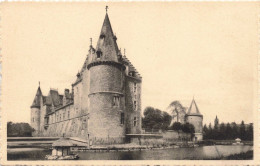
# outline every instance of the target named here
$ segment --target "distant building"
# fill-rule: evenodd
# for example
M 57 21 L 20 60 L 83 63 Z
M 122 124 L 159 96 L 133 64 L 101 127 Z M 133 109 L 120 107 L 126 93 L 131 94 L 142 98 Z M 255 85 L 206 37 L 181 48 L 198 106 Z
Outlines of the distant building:
M 214 121 L 214 126 L 218 126 L 219 124 L 219 120 L 217 116 L 216 117 Z
M 194 125 L 195 132 L 194 141 L 204 140 L 203 139 L 202 129 L 203 127 L 203 116 L 200 112 L 194 99 L 193 99 L 188 111 L 185 117 L 186 122 L 190 123 L 190 124 Z
M 142 78 L 130 61 L 122 54 L 117 45 L 117 38 L 113 33 L 108 14 L 106 14 L 96 48 L 93 47 L 91 42 L 88 54 L 79 73 L 78 72 L 76 80 L 72 85 L 72 91 L 66 88 L 63 95 L 59 94 L 58 90 L 51 89 L 48 94 L 44 96 L 39 85 L 31 107 L 31 126 L 36 130 L 33 136 L 63 136 L 64 133 L 66 137 L 80 137 L 88 139 L 94 144 L 121 143 L 128 141 L 127 134 L 137 134 L 141 133 L 141 90 Z
M 193 125 L 194 125 L 195 130 L 195 134 L 194 139 L 196 141 L 203 140 L 202 127 L 203 129 L 203 116 L 200 112 L 194 99 L 193 99 L 189 108 L 184 107 L 180 106 L 176 106 L 179 107 L 171 111 L 172 119 L 173 117 L 171 124 L 169 125 L 171 125 L 176 122 L 180 122 L 182 124 L 189 123 Z M 176 105 L 180 105 L 182 104 L 178 104 Z M 175 102 L 178 103 L 180 102 Z M 183 108 L 180 108 L 181 107 Z

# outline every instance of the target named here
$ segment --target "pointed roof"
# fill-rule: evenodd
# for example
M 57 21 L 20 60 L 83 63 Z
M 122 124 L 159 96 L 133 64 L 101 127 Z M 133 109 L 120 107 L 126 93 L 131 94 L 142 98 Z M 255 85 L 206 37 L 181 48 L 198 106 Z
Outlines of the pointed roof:
M 31 106 L 31 108 L 34 107 L 38 107 L 39 109 L 40 105 L 42 94 L 40 86 L 39 86 L 36 93 L 35 97 Z
M 192 101 L 192 102 L 189 108 L 187 115 L 191 115 L 202 116 L 202 114 L 200 113 L 196 103 L 194 99 L 194 97 Z
M 116 42 L 116 37 L 113 33 L 113 32 L 108 15 L 107 12 L 102 26 L 101 31 L 97 44 L 96 48 L 96 52 L 93 56 L 91 60 L 92 62 L 100 60 L 103 61 L 113 61 L 118 62 L 118 52 L 119 54 L 118 46 Z

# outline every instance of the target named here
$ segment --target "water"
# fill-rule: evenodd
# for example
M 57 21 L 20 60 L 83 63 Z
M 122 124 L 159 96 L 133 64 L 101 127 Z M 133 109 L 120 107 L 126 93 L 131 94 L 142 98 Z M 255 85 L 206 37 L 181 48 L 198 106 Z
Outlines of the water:
M 212 159 L 217 158 L 221 156 L 228 156 L 232 154 L 236 154 L 249 151 L 249 150 L 253 150 L 253 146 L 243 146 L 221 145 L 215 146 L 206 146 L 194 148 L 188 148 L 166 149 L 149 150 L 139 151 L 131 151 L 109 152 L 77 152 L 81 160 L 186 160 L 191 160 Z M 51 154 L 51 150 L 38 148 L 12 148 L 7 150 L 7 156 L 8 160 L 44 160 L 45 155 Z

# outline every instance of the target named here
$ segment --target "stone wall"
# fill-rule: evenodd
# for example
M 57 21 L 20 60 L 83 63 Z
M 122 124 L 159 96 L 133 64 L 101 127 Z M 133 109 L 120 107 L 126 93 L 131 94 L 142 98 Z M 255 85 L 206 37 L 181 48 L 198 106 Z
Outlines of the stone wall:
M 123 143 L 123 140 L 125 136 L 125 131 L 124 124 L 121 124 L 121 113 L 123 113 L 124 108 L 123 110 L 124 101 L 122 95 L 121 98 L 121 105 L 119 106 L 113 106 L 113 95 L 110 94 L 112 93 L 99 93 L 88 96 L 90 100 L 90 104 L 89 121 L 88 122 L 90 138 L 92 139 L 94 144 L 100 144 L 113 143 L 111 142 L 118 143 Z
M 126 133 L 128 134 L 133 133 L 131 134 L 136 134 L 141 133 L 141 81 L 132 77 L 127 76 L 126 79 L 125 86 L 125 90 L 126 112 Z M 136 122 L 133 121 L 137 120 L 136 121 Z
M 61 122 L 56 122 L 51 124 L 50 123 L 48 127 L 42 134 L 42 136 L 55 137 L 62 137 L 63 135 L 67 137 L 78 137 L 86 139 L 88 138 L 87 125 L 87 116 L 80 116 L 82 117 L 78 117 L 60 121 Z
M 96 65 L 98 66 L 94 66 L 89 69 L 90 73 L 90 94 L 100 92 L 115 92 L 122 93 L 123 89 L 123 69 L 120 69 L 111 65 Z
M 35 129 L 35 133 L 34 131 L 33 135 L 37 135 L 40 129 L 40 109 L 36 107 L 32 107 L 31 110 L 31 127 Z
M 167 130 L 169 131 L 166 131 L 162 133 L 163 139 L 169 142 L 173 142 L 181 140 L 187 140 L 191 139 L 191 134 L 185 133 L 184 134 L 181 130 L 179 133 L 177 131 L 171 130 Z
M 105 64 L 101 64 L 96 66 L 92 66 L 89 70 L 90 85 L 89 88 L 89 112 L 88 129 L 90 138 L 94 145 L 95 144 L 124 143 L 125 134 L 125 129 L 124 124 L 121 124 L 121 114 L 124 113 L 125 107 L 125 102 L 123 84 L 124 76 L 123 71 L 120 67 L 116 67 L 112 65 Z

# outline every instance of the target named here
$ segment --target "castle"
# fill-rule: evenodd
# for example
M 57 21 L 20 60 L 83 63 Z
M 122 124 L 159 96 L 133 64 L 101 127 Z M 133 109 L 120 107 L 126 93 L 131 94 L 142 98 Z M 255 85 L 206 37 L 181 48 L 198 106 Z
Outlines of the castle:
M 128 59 L 121 52 L 118 48 L 117 41 L 117 37 L 114 35 L 107 12 L 101 30 L 101 32 L 95 49 L 91 44 L 86 59 L 80 71 L 76 76 L 76 80 L 72 85 L 72 90 L 65 89 L 63 96 L 56 90 L 51 88 L 47 96 L 43 95 L 40 86 L 39 86 L 35 97 L 31 106 L 31 126 L 35 129 L 34 136 L 60 137 L 64 135 L 67 137 L 79 137 L 91 140 L 93 144 L 122 143 L 129 141 L 128 135 L 141 134 L 141 90 L 142 78 Z

